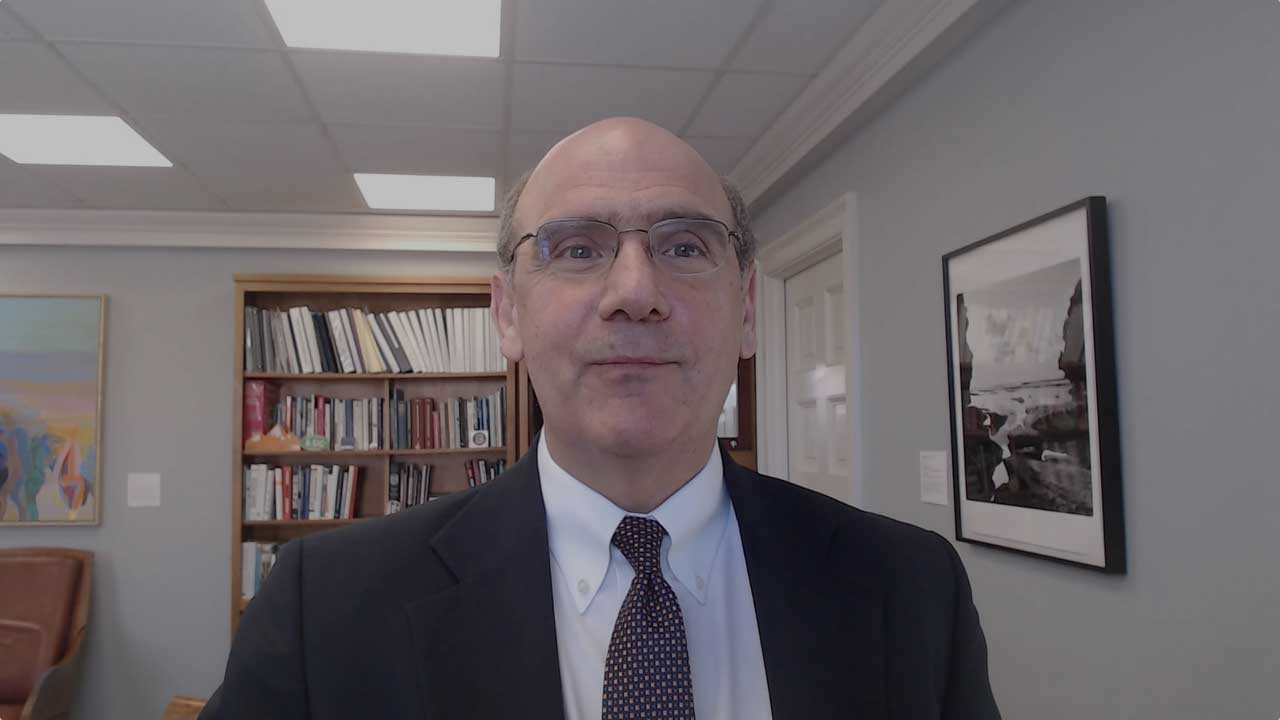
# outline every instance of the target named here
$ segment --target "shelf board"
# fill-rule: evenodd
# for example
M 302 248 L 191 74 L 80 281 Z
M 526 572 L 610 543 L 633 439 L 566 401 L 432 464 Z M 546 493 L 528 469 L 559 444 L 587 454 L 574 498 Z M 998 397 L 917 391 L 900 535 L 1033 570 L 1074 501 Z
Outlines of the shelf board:
M 402 449 L 389 451 L 389 455 L 394 456 L 412 456 L 435 455 L 462 454 L 497 453 L 506 453 L 506 447 L 485 447 L 483 448 L 456 448 L 434 449 Z
M 264 527 L 323 526 L 339 526 L 351 524 L 364 519 L 363 517 L 351 519 L 314 519 L 298 520 L 294 519 L 286 520 L 246 521 L 242 523 L 245 527 Z
M 242 453 L 244 457 L 369 457 L 386 457 L 390 451 L 382 450 L 345 450 L 337 451 L 283 450 L 279 451 L 263 450 L 246 450 Z
M 377 457 L 463 454 L 506 453 L 506 447 L 487 447 L 483 448 L 414 449 L 386 450 L 373 450 L 357 451 L 353 450 L 337 451 L 310 451 L 306 450 L 292 451 L 278 451 L 250 450 L 243 451 L 242 455 L 247 458 L 252 457 L 313 457 L 317 458 L 334 457 Z
M 322 373 L 301 374 L 244 372 L 243 379 L 263 379 L 309 381 L 314 380 L 322 381 L 329 380 L 337 381 L 346 380 L 370 380 L 391 379 L 398 380 L 437 379 L 441 380 L 456 379 L 506 379 L 507 371 L 493 372 L 447 373 Z

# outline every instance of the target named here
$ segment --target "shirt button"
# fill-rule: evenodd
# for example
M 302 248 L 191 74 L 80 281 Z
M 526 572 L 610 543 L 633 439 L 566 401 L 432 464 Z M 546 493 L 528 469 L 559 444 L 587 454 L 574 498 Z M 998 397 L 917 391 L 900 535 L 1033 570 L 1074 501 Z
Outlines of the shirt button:
M 589 587 L 587 581 L 584 579 L 580 579 L 577 586 L 579 593 L 584 594 L 588 593 Z
M 697 576 L 696 581 L 697 589 L 700 591 L 705 588 L 705 579 L 701 576 Z

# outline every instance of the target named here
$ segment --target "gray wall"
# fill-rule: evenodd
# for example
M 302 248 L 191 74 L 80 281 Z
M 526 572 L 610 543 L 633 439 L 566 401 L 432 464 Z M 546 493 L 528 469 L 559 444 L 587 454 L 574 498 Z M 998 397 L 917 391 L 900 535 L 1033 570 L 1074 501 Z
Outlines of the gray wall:
M 1280 715 L 1280 489 L 1275 462 L 1280 415 L 1280 244 L 1276 221 L 1280 198 L 1280 6 L 1273 0 L 1027 0 L 1013 3 L 975 38 L 785 193 L 758 217 L 763 238 L 776 237 L 847 190 L 858 194 L 863 265 L 858 281 L 864 334 L 867 503 L 870 508 L 954 537 L 952 510 L 919 502 L 917 451 L 949 448 L 940 258 L 944 253 L 1092 193 L 1109 196 L 1129 573 L 1117 578 L 961 543 L 989 641 L 993 684 L 1007 718 L 1037 720 L 1060 718 L 1274 718 Z
M 220 681 L 229 647 L 231 532 L 231 422 L 234 405 L 234 273 L 253 272 L 443 276 L 488 276 L 496 265 L 492 255 L 434 253 L 189 250 L 0 247 L 0 291 L 104 293 L 108 294 L 107 347 L 104 406 L 102 525 L 95 528 L 0 528 L 0 547 L 61 544 L 96 551 L 96 575 L 84 683 L 76 702 L 76 716 L 96 720 L 142 720 L 159 717 L 168 699 L 177 693 L 207 697 Z M 162 507 L 128 509 L 124 492 L 128 472 L 162 473 Z

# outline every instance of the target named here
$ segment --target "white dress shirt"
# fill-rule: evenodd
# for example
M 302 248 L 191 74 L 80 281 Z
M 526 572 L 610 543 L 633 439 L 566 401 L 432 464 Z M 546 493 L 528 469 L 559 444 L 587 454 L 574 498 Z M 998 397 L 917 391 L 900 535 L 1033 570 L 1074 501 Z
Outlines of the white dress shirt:
M 772 714 L 753 599 L 737 520 L 724 483 L 722 461 L 716 447 L 700 472 L 647 517 L 655 518 L 668 531 L 661 550 L 662 575 L 673 588 L 681 609 L 687 636 L 697 719 L 769 720 Z M 605 663 L 616 618 L 636 573 L 610 539 L 627 512 L 564 471 L 552 458 L 545 441 L 540 437 L 538 451 L 540 481 L 547 515 L 558 650 L 566 720 L 596 720 L 601 718 Z

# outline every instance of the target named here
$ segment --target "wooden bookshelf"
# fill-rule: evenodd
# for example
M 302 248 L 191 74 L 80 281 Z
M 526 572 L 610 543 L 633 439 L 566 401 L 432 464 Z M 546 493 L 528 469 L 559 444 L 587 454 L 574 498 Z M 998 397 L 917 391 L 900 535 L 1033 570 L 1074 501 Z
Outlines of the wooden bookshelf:
M 280 309 L 304 305 L 315 311 L 357 307 L 374 312 L 435 307 L 444 308 L 489 307 L 489 280 L 484 278 L 443 278 L 437 279 L 286 275 L 235 275 L 235 364 L 231 494 L 232 510 L 231 629 L 233 635 L 247 603 L 241 595 L 243 541 L 279 543 L 385 514 L 389 473 L 393 463 L 430 463 L 433 467 L 431 497 L 467 490 L 465 463 L 469 459 L 504 460 L 509 467 L 518 459 L 519 439 L 521 403 L 516 391 L 520 369 L 513 363 L 503 372 L 430 373 L 312 373 L 306 374 L 245 372 L 245 306 Z M 319 394 L 341 399 L 379 397 L 388 400 L 382 419 L 384 449 L 327 451 L 245 451 L 242 445 L 244 387 L 247 380 L 264 380 L 284 395 Z M 336 464 L 359 466 L 355 519 L 346 520 L 269 520 L 249 521 L 244 518 L 244 467 L 259 462 L 277 465 Z M 409 398 L 426 397 L 445 398 L 487 395 L 502 387 L 506 388 L 505 447 L 446 449 L 392 449 L 390 434 L 393 391 L 401 388 Z

